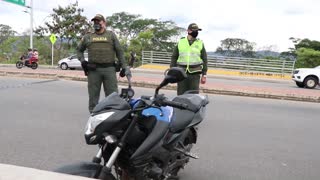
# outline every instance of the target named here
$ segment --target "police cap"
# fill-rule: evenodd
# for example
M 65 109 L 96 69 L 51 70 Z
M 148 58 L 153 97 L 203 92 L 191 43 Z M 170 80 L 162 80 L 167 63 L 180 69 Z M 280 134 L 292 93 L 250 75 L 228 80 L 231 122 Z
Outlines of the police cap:
M 104 16 L 100 14 L 96 14 L 94 18 L 91 19 L 91 21 L 97 20 L 104 21 L 105 23 L 105 19 Z
M 188 30 L 193 30 L 202 31 L 201 27 L 200 29 L 199 27 L 196 23 L 192 23 L 188 26 Z

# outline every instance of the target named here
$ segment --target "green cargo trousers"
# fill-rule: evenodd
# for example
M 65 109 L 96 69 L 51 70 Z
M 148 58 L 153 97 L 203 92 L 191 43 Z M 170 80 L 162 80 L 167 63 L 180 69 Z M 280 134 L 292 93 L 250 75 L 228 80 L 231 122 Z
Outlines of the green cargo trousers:
M 106 97 L 107 96 L 112 93 L 114 92 L 118 92 L 117 78 L 116 75 L 115 67 L 108 67 L 106 68 L 98 68 L 94 71 L 89 71 L 88 74 L 87 78 L 88 84 L 87 83 L 89 98 L 89 112 L 91 113 L 95 106 L 98 104 L 100 95 L 101 87 L 102 83 L 103 84 L 104 91 Z
M 200 74 L 196 73 L 198 74 L 187 74 L 187 78 L 180 82 L 178 82 L 177 89 L 177 94 L 180 95 L 181 95 L 187 91 L 192 90 L 199 90 L 200 76 Z

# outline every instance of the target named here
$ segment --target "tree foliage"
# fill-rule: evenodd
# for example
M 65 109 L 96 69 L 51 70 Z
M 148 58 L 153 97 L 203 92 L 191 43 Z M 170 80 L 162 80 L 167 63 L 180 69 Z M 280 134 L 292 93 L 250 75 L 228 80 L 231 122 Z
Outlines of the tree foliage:
M 78 8 L 78 2 L 73 3 L 75 4 L 70 4 L 66 7 L 62 7 L 60 6 L 57 8 L 53 8 L 54 13 L 50 14 L 52 21 L 46 22 L 44 27 L 41 26 L 36 29 L 35 33 L 42 37 L 46 36 L 52 33 L 54 33 L 60 41 L 60 43 L 63 43 L 63 41 L 66 41 L 69 49 L 76 46 L 77 42 L 81 37 L 83 35 L 89 31 L 90 29 L 90 25 L 86 17 L 81 15 L 81 14 L 84 10 L 80 8 Z
M 143 35 L 140 36 L 140 33 L 151 33 L 153 36 L 147 37 L 152 45 L 146 47 L 142 47 L 143 50 L 169 50 L 171 51 L 175 43 L 178 39 L 183 29 L 183 28 L 179 27 L 172 21 L 162 21 L 154 19 L 145 19 L 141 17 L 141 15 L 130 14 L 126 12 L 119 12 L 121 13 L 116 13 L 111 16 L 106 17 L 107 23 L 110 28 L 117 33 L 119 37 L 122 41 L 125 47 L 129 47 L 131 42 L 133 42 L 136 40 L 142 40 Z M 141 45 L 146 43 L 140 43 Z
M 297 53 L 297 57 L 296 68 L 312 68 L 320 65 L 320 51 L 314 50 L 315 49 L 305 48 L 299 48 L 296 53 Z
M 299 42 L 295 44 L 295 49 L 297 50 L 301 48 L 305 48 L 312 49 L 318 51 L 320 51 L 320 42 L 318 41 L 306 39 L 301 39 L 303 40 L 297 41 Z
M 312 40 L 306 39 L 308 38 L 302 39 L 292 37 L 289 39 L 293 42 L 294 46 L 289 52 L 282 52 L 295 57 L 296 61 L 295 67 L 298 68 L 303 68 L 314 67 L 320 65 L 320 42 L 318 41 Z
M 226 56 L 234 56 L 253 57 L 254 55 L 254 51 L 255 43 L 247 41 L 248 40 L 237 38 L 227 38 L 223 40 L 221 40 L 221 46 L 218 47 L 216 51 L 216 52 Z
M 0 44 L 10 37 L 15 35 L 16 33 L 17 32 L 13 30 L 10 26 L 2 24 L 0 24 Z
M 106 17 L 107 25 L 113 31 L 117 34 L 121 44 L 124 48 L 126 56 L 129 60 L 129 53 L 132 51 L 136 52 L 137 56 L 137 64 L 141 64 L 141 52 L 150 50 L 165 51 L 171 52 L 176 43 L 184 30 L 184 28 L 179 27 L 172 21 L 162 21 L 155 19 L 142 18 L 141 15 L 126 13 L 128 12 L 119 12 Z

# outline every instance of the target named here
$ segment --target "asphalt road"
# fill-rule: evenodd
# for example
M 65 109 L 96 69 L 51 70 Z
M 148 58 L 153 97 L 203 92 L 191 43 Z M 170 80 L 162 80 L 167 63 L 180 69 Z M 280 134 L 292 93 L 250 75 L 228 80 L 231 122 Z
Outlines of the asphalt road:
M 320 133 L 319 111 L 320 103 L 311 103 L 290 101 L 227 96 L 210 95 L 210 102 L 207 113 L 207 117 L 200 127 L 199 140 L 194 149 L 201 157 L 197 160 L 192 160 L 181 174 L 181 180 L 206 180 L 210 179 L 229 180 L 239 179 L 252 180 L 299 180 L 303 179 L 314 180 L 319 179 L 320 155 L 319 156 L 320 146 L 316 140 Z M 70 81 L 0 77 L 0 112 L 1 116 L 0 137 L 0 163 L 4 163 L 36 168 L 46 170 L 51 170 L 63 165 L 78 161 L 90 160 L 96 152 L 97 147 L 86 145 L 83 135 L 84 127 L 88 117 L 86 83 Z M 136 88 L 136 97 L 142 93 L 151 95 L 154 90 L 142 88 Z M 175 91 L 163 91 L 173 98 Z

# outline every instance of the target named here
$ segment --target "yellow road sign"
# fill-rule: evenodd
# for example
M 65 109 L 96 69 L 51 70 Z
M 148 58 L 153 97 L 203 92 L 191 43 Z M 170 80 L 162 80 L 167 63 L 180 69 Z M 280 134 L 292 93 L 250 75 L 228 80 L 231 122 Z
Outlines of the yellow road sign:
M 56 37 L 55 34 L 51 34 L 50 39 L 50 40 L 53 45 L 56 41 Z

